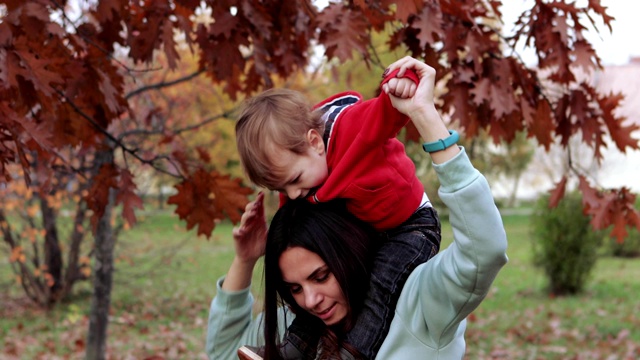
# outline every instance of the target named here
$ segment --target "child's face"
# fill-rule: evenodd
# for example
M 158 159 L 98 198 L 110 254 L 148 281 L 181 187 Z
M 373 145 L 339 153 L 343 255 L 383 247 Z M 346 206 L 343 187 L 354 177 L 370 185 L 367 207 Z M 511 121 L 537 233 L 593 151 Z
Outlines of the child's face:
M 274 165 L 281 170 L 281 181 L 275 189 L 287 195 L 290 199 L 303 198 L 307 196 L 311 190 L 321 185 L 328 178 L 328 169 L 326 159 L 326 154 L 323 147 L 321 152 L 316 150 L 313 146 L 309 146 L 305 152 L 301 154 L 297 154 L 287 150 L 280 151 L 273 161 Z

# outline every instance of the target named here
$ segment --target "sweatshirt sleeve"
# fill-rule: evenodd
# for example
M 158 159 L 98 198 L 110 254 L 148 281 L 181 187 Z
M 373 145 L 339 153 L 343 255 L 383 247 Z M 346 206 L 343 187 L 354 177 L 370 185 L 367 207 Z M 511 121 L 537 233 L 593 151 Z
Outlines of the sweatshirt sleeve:
M 252 312 L 254 300 L 249 288 L 234 292 L 225 291 L 221 289 L 224 277 L 217 280 L 217 294 L 213 299 L 211 303 L 208 323 L 206 343 L 206 351 L 210 360 L 237 360 L 237 349 L 243 345 L 260 346 L 264 345 L 263 322 L 263 312 L 253 319 Z M 282 339 L 286 330 L 294 317 L 292 313 L 287 312 L 284 308 L 280 308 L 278 314 L 280 323 L 286 326 L 278 326 L 280 333 Z
M 345 131 L 350 132 L 357 131 L 357 135 L 363 143 L 371 145 L 381 144 L 389 139 L 397 137 L 398 132 L 409 122 L 409 117 L 403 114 L 393 107 L 389 95 L 382 91 L 382 86 L 397 75 L 398 69 L 387 75 L 380 84 L 379 93 L 377 97 L 361 102 L 348 108 L 345 112 L 351 112 L 348 118 L 357 120 L 357 125 L 352 124 L 347 127 L 340 126 L 341 131 Z M 404 78 L 408 78 L 417 84 L 420 78 L 410 69 L 405 72 Z M 352 138 L 356 134 L 351 134 L 347 137 Z
M 499 271 L 507 262 L 506 250 L 507 240 L 501 217 L 495 205 L 490 188 L 484 176 L 472 166 L 463 147 L 457 156 L 445 163 L 434 165 L 437 174 L 441 184 L 438 194 L 450 211 L 449 221 L 452 227 L 454 240 L 452 244 L 428 262 L 419 266 L 411 275 L 404 288 L 397 309 L 401 316 L 414 333 L 427 334 L 429 345 L 439 350 L 449 345 L 456 337 L 460 340 L 459 328 L 465 319 L 484 299 Z M 424 322 L 416 322 L 419 317 Z

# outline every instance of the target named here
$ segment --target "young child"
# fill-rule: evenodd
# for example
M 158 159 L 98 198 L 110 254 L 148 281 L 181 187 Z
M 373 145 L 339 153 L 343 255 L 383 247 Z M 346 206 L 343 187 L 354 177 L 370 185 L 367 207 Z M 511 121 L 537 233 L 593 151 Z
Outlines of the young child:
M 379 96 L 363 102 L 361 94 L 350 91 L 335 95 L 312 107 L 300 92 L 284 89 L 268 90 L 246 101 L 236 125 L 237 144 L 243 166 L 247 175 L 254 184 L 278 191 L 289 198 L 306 198 L 315 204 L 337 198 L 344 199 L 348 210 L 371 225 L 383 235 L 373 265 L 370 287 L 364 307 L 356 323 L 346 336 L 347 343 L 360 353 L 355 355 L 374 359 L 388 331 L 399 295 L 408 276 L 416 266 L 428 260 L 440 250 L 440 222 L 415 172 L 414 164 L 406 154 L 403 145 L 395 136 L 410 119 L 392 107 L 389 94 L 404 98 L 413 97 L 419 78 L 410 70 L 398 79 L 396 72 L 384 75 Z M 314 358 L 317 335 L 312 330 L 299 327 L 294 319 L 282 348 L 283 358 Z

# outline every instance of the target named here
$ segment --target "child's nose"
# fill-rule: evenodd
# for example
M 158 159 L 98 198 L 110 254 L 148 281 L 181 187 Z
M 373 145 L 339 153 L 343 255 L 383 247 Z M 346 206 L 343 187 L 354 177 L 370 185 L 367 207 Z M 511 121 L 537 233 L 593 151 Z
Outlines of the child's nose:
M 285 191 L 287 192 L 287 196 L 291 199 L 297 199 L 300 195 L 302 190 L 291 187 L 290 187 Z

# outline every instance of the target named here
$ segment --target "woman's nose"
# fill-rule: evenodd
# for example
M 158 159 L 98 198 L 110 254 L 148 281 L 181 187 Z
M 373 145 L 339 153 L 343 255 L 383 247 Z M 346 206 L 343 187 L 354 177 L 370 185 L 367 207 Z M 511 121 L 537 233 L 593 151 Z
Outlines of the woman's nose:
M 314 309 L 321 301 L 321 296 L 319 292 L 315 291 L 312 289 L 305 289 L 304 293 L 305 295 L 305 304 L 308 310 L 309 309 Z

